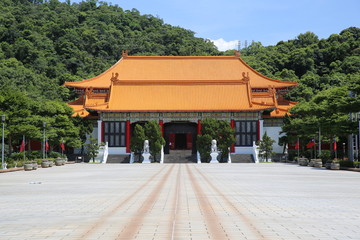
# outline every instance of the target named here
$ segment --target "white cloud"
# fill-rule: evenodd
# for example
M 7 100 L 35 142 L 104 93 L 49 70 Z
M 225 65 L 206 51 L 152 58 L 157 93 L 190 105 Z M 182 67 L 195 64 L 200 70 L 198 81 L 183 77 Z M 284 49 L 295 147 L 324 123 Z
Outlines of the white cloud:
M 218 50 L 223 51 L 225 51 L 231 49 L 237 49 L 238 47 L 238 40 L 228 41 L 226 41 L 222 38 L 215 40 L 211 40 L 218 49 Z

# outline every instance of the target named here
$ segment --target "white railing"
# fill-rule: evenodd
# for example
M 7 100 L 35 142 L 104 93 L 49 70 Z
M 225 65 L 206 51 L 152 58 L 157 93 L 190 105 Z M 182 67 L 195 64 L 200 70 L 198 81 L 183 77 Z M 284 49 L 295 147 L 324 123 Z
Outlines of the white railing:
M 104 152 L 103 156 L 102 163 L 106 163 L 107 161 L 108 156 L 109 154 L 108 147 L 108 143 L 107 141 L 104 147 Z
M 130 159 L 129 163 L 132 164 L 134 163 L 134 152 L 131 152 L 130 155 Z
M 164 162 L 164 146 L 162 146 L 160 156 L 160 163 L 163 164 Z
M 255 163 L 259 163 L 259 151 L 258 147 L 255 142 L 254 140 L 253 145 L 253 155 Z

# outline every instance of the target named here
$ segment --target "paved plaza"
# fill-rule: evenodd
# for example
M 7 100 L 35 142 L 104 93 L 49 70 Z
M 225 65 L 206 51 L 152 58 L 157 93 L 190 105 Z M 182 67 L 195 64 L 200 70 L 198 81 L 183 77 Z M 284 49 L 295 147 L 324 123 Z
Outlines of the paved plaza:
M 73 164 L 27 172 L 21 171 L 0 174 L 0 240 L 49 239 L 139 239 L 147 240 L 156 239 L 213 239 L 220 240 L 224 239 L 309 240 L 316 239 L 333 240 L 360 239 L 360 172 L 333 171 L 280 163 L 264 163 L 260 164 Z

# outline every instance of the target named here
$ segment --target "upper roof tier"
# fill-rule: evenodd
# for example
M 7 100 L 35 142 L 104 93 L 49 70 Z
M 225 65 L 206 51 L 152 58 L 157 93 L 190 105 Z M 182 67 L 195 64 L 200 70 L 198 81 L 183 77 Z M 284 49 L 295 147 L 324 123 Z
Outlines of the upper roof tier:
M 274 105 L 252 104 L 249 100 L 248 92 L 246 84 L 226 84 L 222 85 L 212 84 L 199 85 L 195 84 L 180 84 L 176 85 L 160 84 L 121 84 L 112 86 L 109 101 L 105 104 L 99 104 L 87 107 L 85 108 L 97 111 L 112 112 L 153 111 L 151 112 L 164 111 L 259 111 L 274 108 Z
M 206 82 L 216 82 L 220 83 L 224 82 L 239 81 L 243 80 L 245 72 L 250 80 L 251 88 L 266 88 L 270 85 L 276 88 L 290 87 L 297 85 L 297 83 L 277 80 L 266 77 L 257 72 L 248 65 L 238 56 L 148 56 L 128 56 L 125 54 L 119 61 L 106 71 L 96 77 L 77 82 L 65 82 L 65 86 L 77 88 L 85 88 L 92 87 L 95 89 L 108 89 L 111 84 L 111 79 L 115 73 L 118 81 L 130 81 L 136 84 L 136 82 L 146 82 L 150 83 L 154 81 L 158 82 L 160 81 L 177 83 Z

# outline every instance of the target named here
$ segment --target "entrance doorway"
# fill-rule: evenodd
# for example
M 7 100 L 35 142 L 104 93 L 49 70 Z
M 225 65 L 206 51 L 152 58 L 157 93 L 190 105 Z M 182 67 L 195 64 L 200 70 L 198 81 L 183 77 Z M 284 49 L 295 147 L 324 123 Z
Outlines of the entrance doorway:
M 186 149 L 187 144 L 186 143 L 186 134 L 180 133 L 175 135 L 175 149 Z
M 170 150 L 192 150 L 193 142 L 193 135 L 190 131 L 190 133 L 169 133 L 169 146 Z
M 194 143 L 195 143 L 197 131 L 197 126 L 195 123 L 185 122 L 172 122 L 170 123 L 165 123 L 164 126 L 164 136 L 166 143 L 166 147 L 165 145 L 164 152 L 167 154 L 169 154 L 171 150 L 191 150 L 192 153 L 196 153 L 196 148 Z

